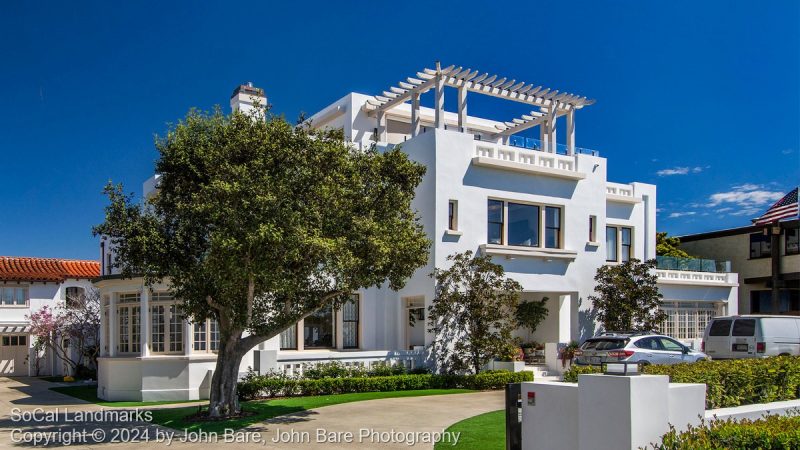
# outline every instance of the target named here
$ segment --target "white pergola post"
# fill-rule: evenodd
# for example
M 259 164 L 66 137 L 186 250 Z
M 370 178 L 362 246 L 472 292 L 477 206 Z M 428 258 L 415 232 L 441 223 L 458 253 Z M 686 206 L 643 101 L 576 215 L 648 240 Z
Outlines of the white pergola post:
M 566 116 L 566 138 L 567 154 L 571 156 L 575 154 L 575 130 L 574 109 L 570 109 Z
M 441 72 L 440 64 L 437 61 L 435 80 L 435 128 L 440 129 L 445 129 L 444 104 L 444 77 Z
M 377 115 L 377 133 L 376 140 L 379 142 L 386 142 L 386 128 L 387 128 L 385 111 L 379 111 Z
M 549 139 L 550 136 L 548 131 L 549 125 L 549 118 L 540 124 L 540 134 L 541 150 L 545 152 L 550 152 Z
M 458 125 L 460 132 L 467 132 L 467 90 L 465 86 L 458 87 Z
M 552 112 L 548 120 L 548 139 L 550 147 L 549 151 L 552 153 L 557 153 L 556 123 L 557 116 L 555 112 Z
M 108 346 L 109 350 L 109 356 L 112 357 L 116 356 L 117 350 L 116 345 L 118 341 L 118 337 L 117 308 L 117 294 L 113 293 L 110 298 L 109 313 L 109 331 L 108 335 L 110 341 Z
M 142 357 L 146 357 L 150 355 L 150 350 L 149 346 L 150 336 L 149 332 L 150 328 L 149 318 L 149 307 L 151 296 L 151 291 L 148 286 L 144 286 L 140 298 L 140 318 L 139 322 L 140 326 L 140 353 Z
M 411 134 L 412 138 L 418 135 L 420 131 L 420 93 L 415 93 L 411 95 L 412 99 L 411 122 Z
M 184 355 L 189 356 L 193 355 L 193 324 L 188 320 L 184 320 Z

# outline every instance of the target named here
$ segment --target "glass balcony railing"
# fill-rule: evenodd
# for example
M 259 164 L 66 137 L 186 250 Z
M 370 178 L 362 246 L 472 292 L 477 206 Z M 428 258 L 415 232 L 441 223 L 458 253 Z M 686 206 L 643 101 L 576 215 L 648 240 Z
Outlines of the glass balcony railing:
M 533 150 L 542 150 L 542 143 L 539 139 L 520 136 L 510 136 L 509 143 L 511 146 Z M 577 147 L 576 146 L 575 151 L 576 154 L 588 154 L 594 156 L 600 156 L 599 151 Z M 564 144 L 557 144 L 556 154 L 567 155 L 567 146 Z
M 727 273 L 731 272 L 731 265 L 730 261 L 718 261 L 709 259 L 691 258 L 685 258 L 665 256 L 657 256 L 657 268 L 664 270 L 672 270 L 717 273 Z

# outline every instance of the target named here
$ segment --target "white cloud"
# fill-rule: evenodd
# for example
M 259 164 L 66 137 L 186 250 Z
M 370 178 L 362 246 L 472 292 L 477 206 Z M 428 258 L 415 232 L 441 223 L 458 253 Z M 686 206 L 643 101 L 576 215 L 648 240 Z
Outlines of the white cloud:
M 780 152 L 784 155 L 788 155 L 792 153 L 793 153 L 793 149 L 788 148 L 783 150 Z
M 783 197 L 784 193 L 779 191 L 771 191 L 767 190 L 762 186 L 751 184 L 746 184 L 735 186 L 729 191 L 712 194 L 709 198 L 709 206 L 713 207 L 724 204 L 731 204 L 739 207 L 740 211 L 754 209 L 758 210 L 769 203 L 774 202 Z
M 686 212 L 676 212 L 670 213 L 668 217 L 671 218 L 676 218 L 688 216 L 692 216 L 696 214 L 696 212 L 692 211 L 688 211 Z
M 703 167 L 697 166 L 695 167 L 677 167 L 659 170 L 655 173 L 660 176 L 686 175 L 690 173 L 698 173 L 702 172 L 705 168 L 709 168 L 710 166 Z
M 724 208 L 719 208 L 714 211 L 718 213 L 723 213 L 731 211 L 733 211 L 734 208 L 730 207 L 722 207 Z

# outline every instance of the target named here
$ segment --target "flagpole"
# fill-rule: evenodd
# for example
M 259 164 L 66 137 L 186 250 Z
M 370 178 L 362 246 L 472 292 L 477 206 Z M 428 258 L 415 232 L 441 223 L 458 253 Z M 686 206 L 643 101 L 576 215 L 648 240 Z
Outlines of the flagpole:
M 771 280 L 772 284 L 771 299 L 771 304 L 772 314 L 780 314 L 780 274 L 781 270 L 780 265 L 780 232 L 781 230 L 779 220 L 767 225 L 767 230 L 770 236 L 771 254 Z

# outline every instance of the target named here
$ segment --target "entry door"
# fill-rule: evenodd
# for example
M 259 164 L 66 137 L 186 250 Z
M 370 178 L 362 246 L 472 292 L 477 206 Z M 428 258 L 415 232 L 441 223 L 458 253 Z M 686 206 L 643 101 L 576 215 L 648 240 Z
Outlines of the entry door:
M 0 339 L 0 376 L 28 376 L 27 358 L 28 354 L 28 335 L 3 335 Z

